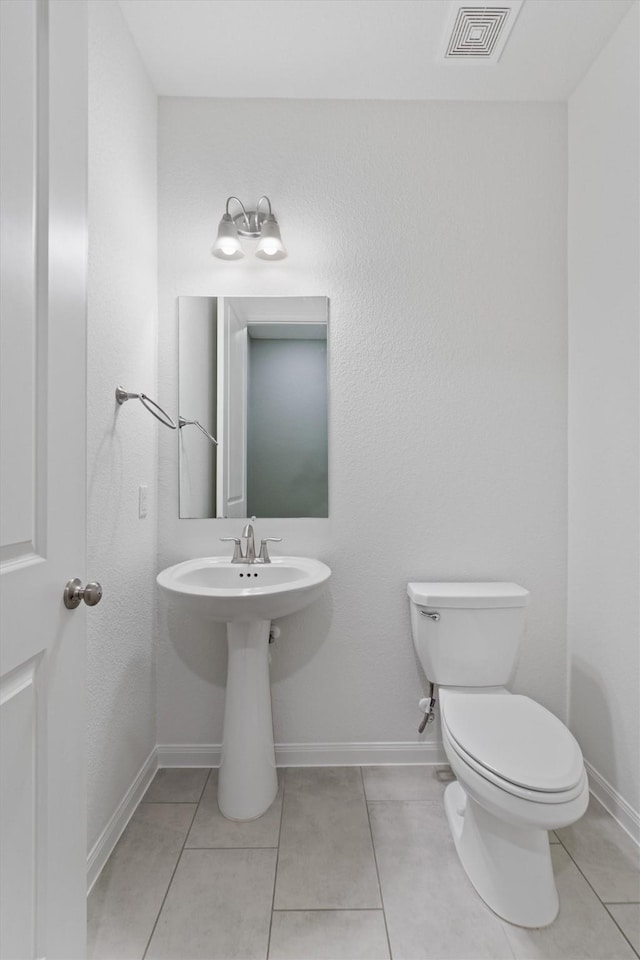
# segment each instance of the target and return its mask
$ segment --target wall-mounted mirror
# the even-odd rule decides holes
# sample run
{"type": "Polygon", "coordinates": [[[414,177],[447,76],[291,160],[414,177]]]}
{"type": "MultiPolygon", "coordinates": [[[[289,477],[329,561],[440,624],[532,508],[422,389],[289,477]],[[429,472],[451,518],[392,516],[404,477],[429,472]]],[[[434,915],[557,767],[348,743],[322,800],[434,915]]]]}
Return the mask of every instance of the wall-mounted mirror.
{"type": "Polygon", "coordinates": [[[179,459],[180,463],[179,514],[180,518],[246,517],[328,517],[328,412],[327,367],[328,298],[322,297],[180,297],[178,301],[179,329],[179,459]]]}

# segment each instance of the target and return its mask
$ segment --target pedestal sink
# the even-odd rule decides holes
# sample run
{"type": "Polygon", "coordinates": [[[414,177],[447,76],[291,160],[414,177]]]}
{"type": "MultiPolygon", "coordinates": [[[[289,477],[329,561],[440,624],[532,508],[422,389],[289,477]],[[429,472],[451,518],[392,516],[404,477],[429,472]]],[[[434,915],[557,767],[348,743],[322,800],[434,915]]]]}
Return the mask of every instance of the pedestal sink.
{"type": "Polygon", "coordinates": [[[272,620],[301,610],[320,596],[331,573],[330,568],[319,560],[297,557],[273,557],[270,563],[234,564],[225,557],[209,557],[186,561],[163,570],[157,577],[158,584],[173,600],[207,619],[227,623],[228,661],[223,740],[218,786],[218,804],[223,816],[233,820],[250,820],[261,816],[273,802],[277,789],[268,659],[269,633],[272,620]]]}

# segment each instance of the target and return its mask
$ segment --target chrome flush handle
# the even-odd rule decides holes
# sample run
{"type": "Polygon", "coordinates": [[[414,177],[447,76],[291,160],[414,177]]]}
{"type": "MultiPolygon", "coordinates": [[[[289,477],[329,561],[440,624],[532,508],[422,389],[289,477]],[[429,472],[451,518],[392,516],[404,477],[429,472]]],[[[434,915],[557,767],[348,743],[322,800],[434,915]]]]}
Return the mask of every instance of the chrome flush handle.
{"type": "Polygon", "coordinates": [[[420,611],[421,615],[426,617],[430,619],[435,622],[440,621],[440,614],[437,612],[432,612],[421,609],[420,611]]]}

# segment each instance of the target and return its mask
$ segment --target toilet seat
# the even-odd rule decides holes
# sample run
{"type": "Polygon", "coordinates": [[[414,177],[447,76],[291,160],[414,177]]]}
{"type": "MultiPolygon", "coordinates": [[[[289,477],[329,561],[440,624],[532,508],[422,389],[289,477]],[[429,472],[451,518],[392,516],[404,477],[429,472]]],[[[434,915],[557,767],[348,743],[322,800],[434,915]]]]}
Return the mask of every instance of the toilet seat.
{"type": "Polygon", "coordinates": [[[480,775],[507,792],[524,799],[545,803],[563,803],[574,799],[584,789],[585,777],[583,758],[577,741],[561,721],[541,705],[525,696],[500,693],[486,694],[447,691],[441,698],[443,732],[457,756],[480,775]]]}

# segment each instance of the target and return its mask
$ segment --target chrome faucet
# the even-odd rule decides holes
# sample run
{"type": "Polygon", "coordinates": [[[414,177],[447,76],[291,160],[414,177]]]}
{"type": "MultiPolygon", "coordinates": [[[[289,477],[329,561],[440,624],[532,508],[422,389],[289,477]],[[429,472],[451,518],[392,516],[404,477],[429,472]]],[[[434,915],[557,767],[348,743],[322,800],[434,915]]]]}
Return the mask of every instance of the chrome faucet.
{"type": "Polygon", "coordinates": [[[281,542],[281,538],[266,538],[262,539],[260,544],[259,555],[256,557],[254,533],[253,527],[251,521],[245,525],[242,533],[241,538],[227,537],[221,538],[221,542],[234,542],[234,552],[231,562],[236,563],[253,564],[258,563],[267,564],[271,563],[268,551],[268,542],[281,542]],[[246,539],[246,551],[243,552],[242,539],[246,539]]]}
{"type": "Polygon", "coordinates": [[[242,534],[242,538],[246,539],[246,551],[244,557],[246,563],[254,563],[256,560],[254,536],[254,531],[251,523],[247,523],[244,528],[242,534]]]}

